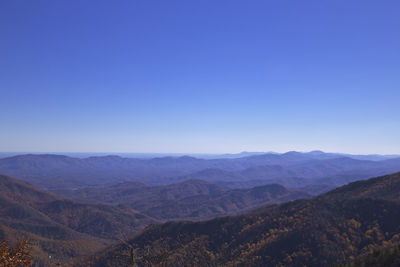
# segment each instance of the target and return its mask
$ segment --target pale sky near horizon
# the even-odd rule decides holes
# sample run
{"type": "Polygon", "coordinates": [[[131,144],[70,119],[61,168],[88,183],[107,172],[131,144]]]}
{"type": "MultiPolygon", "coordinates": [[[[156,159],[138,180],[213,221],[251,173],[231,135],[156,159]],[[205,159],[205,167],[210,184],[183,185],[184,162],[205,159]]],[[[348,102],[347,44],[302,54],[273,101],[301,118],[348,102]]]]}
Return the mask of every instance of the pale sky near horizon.
{"type": "Polygon", "coordinates": [[[171,1],[37,0],[5,0],[0,3],[0,152],[149,152],[178,153],[234,153],[242,151],[270,151],[283,152],[291,150],[307,151],[316,150],[361,154],[373,153],[400,154],[400,1],[345,0],[329,1],[314,0],[294,1],[227,1],[171,1]]]}

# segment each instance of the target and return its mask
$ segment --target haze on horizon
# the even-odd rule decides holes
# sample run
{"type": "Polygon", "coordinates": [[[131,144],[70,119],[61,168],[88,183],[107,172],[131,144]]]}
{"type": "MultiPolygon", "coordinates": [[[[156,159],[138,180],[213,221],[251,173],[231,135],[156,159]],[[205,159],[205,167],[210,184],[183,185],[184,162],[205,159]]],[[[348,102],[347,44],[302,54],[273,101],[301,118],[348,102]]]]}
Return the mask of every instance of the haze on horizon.
{"type": "Polygon", "coordinates": [[[238,153],[242,151],[310,151],[315,150],[359,154],[400,154],[400,74],[400,34],[395,34],[400,27],[400,1],[291,1],[157,1],[50,1],[7,1],[0,1],[0,108],[0,152],[52,152],[175,153],[238,153]]]}

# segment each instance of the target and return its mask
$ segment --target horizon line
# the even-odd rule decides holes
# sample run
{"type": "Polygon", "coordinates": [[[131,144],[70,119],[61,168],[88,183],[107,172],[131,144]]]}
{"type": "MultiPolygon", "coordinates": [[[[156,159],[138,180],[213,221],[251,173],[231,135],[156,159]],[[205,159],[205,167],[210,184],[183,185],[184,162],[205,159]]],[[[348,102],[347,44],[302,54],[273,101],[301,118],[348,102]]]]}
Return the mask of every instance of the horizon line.
{"type": "Polygon", "coordinates": [[[371,156],[375,155],[378,156],[400,156],[400,153],[380,154],[382,153],[369,153],[365,154],[361,153],[332,152],[328,152],[321,150],[302,151],[298,150],[289,150],[284,152],[270,151],[252,151],[230,152],[218,152],[220,153],[214,152],[115,152],[117,151],[111,152],[79,152],[71,151],[73,152],[63,151],[0,151],[0,154],[45,154],[53,154],[57,155],[70,154],[102,154],[106,155],[129,154],[139,154],[148,155],[152,154],[169,155],[236,155],[249,153],[260,154],[284,154],[292,152],[304,153],[321,152],[325,154],[339,154],[348,155],[371,156]]]}

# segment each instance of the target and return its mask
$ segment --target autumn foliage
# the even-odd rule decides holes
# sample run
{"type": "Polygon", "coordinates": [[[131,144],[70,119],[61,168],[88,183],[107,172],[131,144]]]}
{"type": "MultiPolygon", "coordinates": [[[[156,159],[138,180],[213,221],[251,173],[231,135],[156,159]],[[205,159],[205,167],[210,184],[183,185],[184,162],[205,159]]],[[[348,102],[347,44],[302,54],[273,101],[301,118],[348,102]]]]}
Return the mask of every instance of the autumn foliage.
{"type": "Polygon", "coordinates": [[[0,242],[0,267],[22,267],[31,266],[32,264],[29,246],[27,240],[22,240],[24,241],[17,242],[14,246],[10,246],[9,242],[4,241],[0,242]]]}

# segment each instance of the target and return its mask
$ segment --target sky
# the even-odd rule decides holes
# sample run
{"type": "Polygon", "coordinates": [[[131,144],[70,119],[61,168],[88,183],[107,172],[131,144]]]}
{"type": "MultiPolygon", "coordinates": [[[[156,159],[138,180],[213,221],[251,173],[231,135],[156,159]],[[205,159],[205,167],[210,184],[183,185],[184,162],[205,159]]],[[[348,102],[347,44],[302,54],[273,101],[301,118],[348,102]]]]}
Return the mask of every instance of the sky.
{"type": "Polygon", "coordinates": [[[185,153],[234,153],[242,151],[299,151],[322,150],[330,152],[400,154],[400,1],[340,0],[331,1],[319,0],[265,0],[261,1],[207,0],[180,1],[130,0],[107,1],[101,0],[2,0],[0,6],[0,152],[136,152],[185,153]]]}

